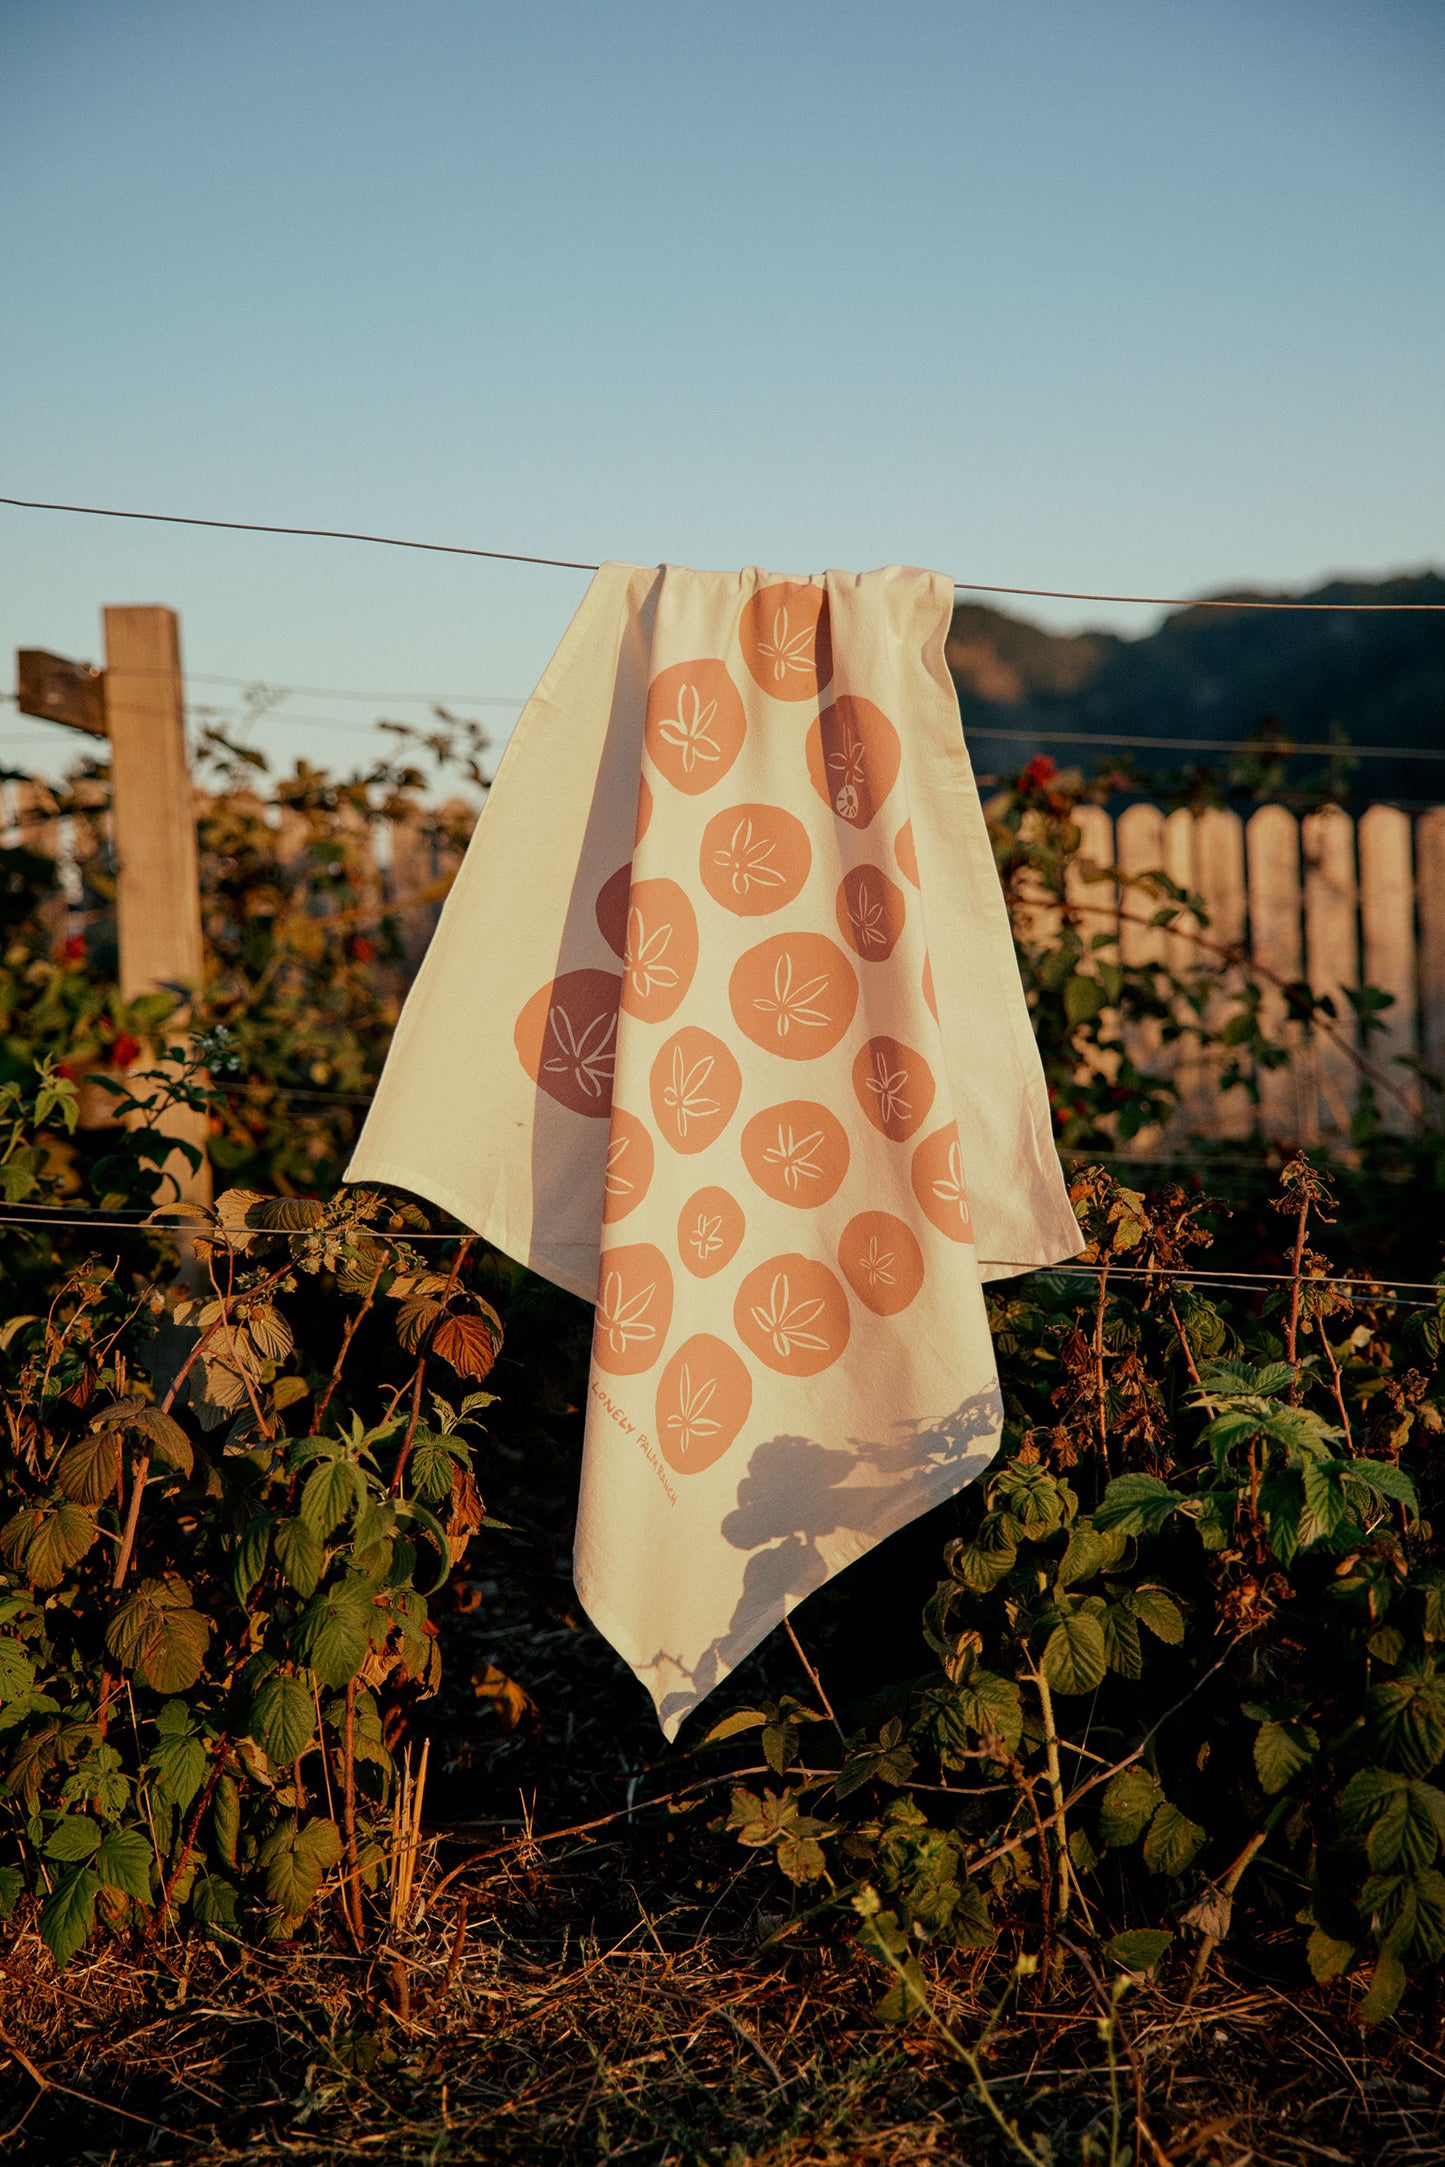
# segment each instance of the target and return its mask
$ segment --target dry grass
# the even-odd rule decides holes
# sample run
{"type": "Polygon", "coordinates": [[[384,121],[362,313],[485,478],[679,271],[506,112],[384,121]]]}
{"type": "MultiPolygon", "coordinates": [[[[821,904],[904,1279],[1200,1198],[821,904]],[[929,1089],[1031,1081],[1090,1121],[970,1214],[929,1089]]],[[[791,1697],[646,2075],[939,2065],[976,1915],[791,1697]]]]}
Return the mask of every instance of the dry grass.
{"type": "MultiPolygon", "coordinates": [[[[449,2161],[584,2163],[605,2160],[746,2167],[974,2167],[1021,2156],[990,2116],[968,2071],[928,2021],[883,2028],[871,2014],[884,1975],[837,1945],[761,1952],[776,1896],[760,1861],[706,1903],[684,1901],[657,1881],[655,1847],[627,1831],[548,1859],[527,1846],[457,1879],[430,1909],[425,1893],[439,1878],[434,1849],[419,1877],[419,1917],[360,1959],[342,1950],[339,1912],[330,1948],[231,1951],[180,1941],[142,1961],[120,1942],[78,1957],[61,1980],[30,1930],[20,1931],[0,1977],[2,2155],[19,2163],[449,2161]]],[[[1445,2060],[1395,2025],[1363,2044],[1341,1995],[1293,2006],[1274,1990],[1221,1981],[1201,2005],[1182,2005],[1183,1971],[1126,1999],[1116,2075],[1121,2121],[1112,2159],[1209,2167],[1311,2167],[1321,2159],[1393,2166],[1445,2158],[1445,2060]]],[[[1111,2161],[1111,2077],[1094,1990],[1076,1965],[1049,1985],[1035,1979],[992,2037],[983,2066],[995,2103],[1043,2163],[1111,2161]]],[[[965,2044],[978,2038],[997,1990],[974,1958],[951,1957],[937,1968],[936,2013],[965,2044]]]]}

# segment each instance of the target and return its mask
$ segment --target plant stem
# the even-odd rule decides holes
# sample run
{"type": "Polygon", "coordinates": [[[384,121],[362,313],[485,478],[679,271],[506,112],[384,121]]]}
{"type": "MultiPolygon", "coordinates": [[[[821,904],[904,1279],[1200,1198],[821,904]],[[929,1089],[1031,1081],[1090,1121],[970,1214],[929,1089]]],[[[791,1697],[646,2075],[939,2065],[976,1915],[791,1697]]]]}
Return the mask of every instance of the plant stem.
{"type": "Polygon", "coordinates": [[[424,1352],[418,1360],[414,1381],[407,1429],[404,1435],[389,1487],[390,1495],[399,1495],[402,1482],[420,1420],[422,1392],[427,1358],[424,1352]]]}
{"type": "Polygon", "coordinates": [[[1047,1775],[1054,1807],[1053,1821],[1059,1885],[1056,1912],[1057,1923],[1061,1929],[1067,1917],[1070,1905],[1071,1876],[1067,1845],[1066,1812],[1054,1709],[1050,1687],[1041,1669],[1036,1668],[1032,1675],[1038,1693],[1043,1720],[1047,1775]]]}
{"type": "Polygon", "coordinates": [[[827,1716],[841,1740],[845,1737],[843,1731],[817,1671],[805,1652],[789,1617],[784,1617],[783,1624],[804,1669],[809,1678],[827,1716]]]}
{"type": "Polygon", "coordinates": [[[347,1871],[346,1876],[350,1905],[350,1924],[358,1948],[364,1947],[364,1925],[355,1814],[355,1714],[356,1686],[354,1677],[346,1686],[343,1743],[344,1818],[347,1871]]]}
{"type": "Polygon", "coordinates": [[[1106,1477],[1110,1474],[1107,1434],[1106,1393],[1104,1358],[1104,1329],[1107,1300],[1107,1287],[1110,1259],[1106,1252],[1101,1257],[1097,1289],[1093,1347],[1095,1374],[1096,1411],[1100,1452],[1106,1477]]]}
{"type": "Polygon", "coordinates": [[[1289,1392],[1290,1403],[1297,1401],[1299,1384],[1297,1346],[1301,1299],[1302,1264],[1307,1232],[1309,1202],[1307,1193],[1301,1196],[1291,1268],[1290,1305],[1286,1329],[1286,1346],[1287,1358],[1294,1373],[1289,1392]]]}
{"type": "Polygon", "coordinates": [[[314,1418],[314,1430],[319,1434],[357,1330],[373,1306],[380,1279],[386,1267],[387,1256],[384,1250],[370,1287],[360,1308],[346,1327],[334,1365],[314,1418]]]}
{"type": "Polygon", "coordinates": [[[229,1733],[225,1733],[218,1741],[211,1771],[186,1825],[175,1864],[165,1881],[159,1902],[148,1930],[147,1939],[154,1938],[168,1919],[174,1892],[189,1861],[202,1820],[229,1760],[229,1733]]]}
{"type": "Polygon", "coordinates": [[[1333,1348],[1329,1340],[1323,1317],[1317,1317],[1316,1322],[1331,1370],[1334,1396],[1339,1411],[1348,1449],[1353,1454],[1352,1429],[1343,1393],[1341,1374],[1333,1348]]]}

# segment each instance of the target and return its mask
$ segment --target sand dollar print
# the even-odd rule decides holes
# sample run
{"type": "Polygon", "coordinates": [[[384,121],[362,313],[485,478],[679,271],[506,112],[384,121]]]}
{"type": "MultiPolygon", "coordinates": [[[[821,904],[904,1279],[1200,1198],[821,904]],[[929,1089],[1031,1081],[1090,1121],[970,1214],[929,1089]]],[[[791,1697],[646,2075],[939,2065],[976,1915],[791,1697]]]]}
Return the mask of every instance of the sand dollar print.
{"type": "Polygon", "coordinates": [[[809,774],[815,790],[836,815],[859,830],[867,828],[891,791],[898,776],[901,758],[900,741],[892,723],[874,703],[860,697],[842,696],[813,722],[806,739],[806,755],[809,774]]]}
{"type": "Polygon", "coordinates": [[[610,1112],[620,981],[614,973],[584,968],[562,974],[542,988],[525,1004],[514,1026],[514,1043],[523,1067],[538,1087],[571,1111],[593,1118],[605,1118],[610,1112]]]}
{"type": "Polygon", "coordinates": [[[594,907],[596,921],[606,943],[620,959],[625,955],[627,940],[627,919],[632,877],[632,865],[630,861],[610,876],[599,891],[594,907]]]}
{"type": "Polygon", "coordinates": [[[677,1224],[678,1251],[685,1268],[696,1277],[706,1280],[727,1267],[739,1250],[746,1231],[745,1214],[735,1198],[727,1191],[714,1185],[697,1190],[682,1207],[677,1224]]]}
{"type": "Polygon", "coordinates": [[[749,1120],[741,1135],[741,1154],[748,1173],[763,1192],[776,1201],[805,1209],[825,1203],[836,1193],[847,1172],[851,1152],[842,1123],[824,1106],[816,1102],[794,1100],[767,1108],[749,1120]]]}
{"type": "Polygon", "coordinates": [[[826,589],[808,583],[776,582],[754,592],[743,605],[737,630],[745,662],[756,683],[772,697],[789,702],[813,701],[833,673],[826,589]]]}
{"type": "Polygon", "coordinates": [[[745,1276],[734,1303],[734,1324],[743,1343],[771,1369],[789,1376],[812,1376],[830,1367],[844,1351],[851,1331],[846,1292],[836,1276],[825,1266],[796,1252],[772,1258],[745,1276]]]}
{"type": "Polygon", "coordinates": [[[651,1135],[640,1119],[615,1104],[611,1112],[611,1122],[604,1173],[603,1222],[610,1225],[624,1218],[643,1201],[651,1181],[654,1165],[654,1150],[651,1135]]]}
{"type": "Polygon", "coordinates": [[[673,1286],[671,1270],[663,1253],[652,1244],[640,1243],[603,1251],[600,1263],[592,1356],[597,1367],[613,1375],[637,1375],[653,1367],[661,1356],[672,1314],[673,1286]]]}
{"type": "Polygon", "coordinates": [[[698,931],[692,904],[679,884],[665,878],[632,883],[628,900],[621,1005],[626,1013],[648,1023],[666,1020],[676,1011],[692,981],[698,958],[698,931]]]}
{"type": "Polygon", "coordinates": [[[702,659],[665,668],[653,681],[646,696],[645,749],[659,773],[678,790],[690,795],[699,795],[723,779],[737,757],[747,732],[743,702],[723,662],[713,659],[702,659]]]}
{"type": "Polygon", "coordinates": [[[922,1210],[937,1229],[954,1241],[971,1242],[972,1229],[956,1123],[950,1123],[924,1140],[913,1153],[910,1170],[913,1192],[922,1210]]]}
{"type": "Polygon", "coordinates": [[[639,786],[634,841],[634,848],[642,840],[650,825],[654,809],[654,796],[645,775],[639,777],[639,786]]]}
{"type": "Polygon", "coordinates": [[[673,1148],[684,1155],[701,1152],[721,1134],[737,1108],[742,1082],[740,1067],[727,1046],[716,1036],[696,1026],[685,1026],[665,1043],[653,1062],[649,1082],[652,1107],[660,1133],[673,1148]]]}
{"type": "Polygon", "coordinates": [[[796,817],[777,806],[749,802],[716,815],[706,826],[700,847],[699,872],[705,890],[722,907],[739,916],[756,916],[774,912],[794,900],[805,885],[811,868],[811,846],[806,829],[796,817]]]}
{"type": "Polygon", "coordinates": [[[920,1290],[924,1280],[924,1261],[918,1241],[906,1223],[895,1216],[878,1210],[858,1214],[844,1229],[838,1252],[840,1266],[855,1297],[876,1316],[894,1316],[909,1306],[920,1290]]]}
{"type": "Polygon", "coordinates": [[[916,889],[921,885],[911,819],[903,824],[894,841],[894,853],[899,869],[916,889]]]}
{"type": "Polygon", "coordinates": [[[735,965],[729,981],[729,1000],[736,1024],[753,1043],[786,1059],[805,1060],[827,1053],[840,1041],[851,1023],[858,1001],[858,980],[853,966],[835,942],[820,933],[777,934],[746,952],[735,965]]]}
{"type": "Polygon", "coordinates": [[[753,1394],[750,1374],[736,1351],[714,1335],[699,1333],[685,1341],[668,1361],[659,1383],[655,1406],[656,1440],[667,1463],[681,1474],[695,1474],[716,1462],[734,1442],[750,1414],[753,1394]]]}
{"type": "Polygon", "coordinates": [[[892,1142],[904,1142],[920,1128],[932,1106],[936,1088],[931,1068],[922,1055],[891,1036],[879,1035],[869,1039],[856,1055],[851,1072],[854,1093],[870,1123],[892,1142]]]}
{"type": "Polygon", "coordinates": [[[931,964],[931,957],[925,955],[921,984],[921,988],[925,1002],[935,1020],[939,1020],[935,988],[931,964]]]}
{"type": "Polygon", "coordinates": [[[878,866],[864,865],[850,869],[839,886],[835,908],[839,929],[851,948],[865,962],[880,962],[888,960],[903,930],[907,907],[902,890],[878,866]]]}

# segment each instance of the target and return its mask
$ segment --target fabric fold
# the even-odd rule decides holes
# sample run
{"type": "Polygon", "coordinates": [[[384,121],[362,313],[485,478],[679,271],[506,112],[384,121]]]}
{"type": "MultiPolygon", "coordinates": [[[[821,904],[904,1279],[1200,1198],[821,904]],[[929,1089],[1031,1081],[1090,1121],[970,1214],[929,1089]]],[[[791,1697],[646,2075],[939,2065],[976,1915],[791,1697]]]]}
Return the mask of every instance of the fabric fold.
{"type": "Polygon", "coordinates": [[[796,1603],[877,1541],[976,1477],[996,1452],[1002,1416],[981,1283],[1075,1255],[1081,1246],[1051,1136],[1044,1082],[944,653],[952,583],[913,568],[799,579],[604,565],[518,725],[402,1018],[348,1179],[394,1184],[431,1199],[506,1252],[596,1305],[574,1572],[587,1613],[649,1688],[666,1735],[796,1603]]]}

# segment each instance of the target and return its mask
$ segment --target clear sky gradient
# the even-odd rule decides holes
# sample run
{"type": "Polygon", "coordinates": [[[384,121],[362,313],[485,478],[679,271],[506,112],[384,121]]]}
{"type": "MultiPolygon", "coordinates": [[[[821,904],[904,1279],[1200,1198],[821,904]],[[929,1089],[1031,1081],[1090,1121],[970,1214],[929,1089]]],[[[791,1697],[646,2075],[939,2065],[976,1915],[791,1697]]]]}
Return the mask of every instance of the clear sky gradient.
{"type": "MultiPolygon", "coordinates": [[[[0,492],[377,531],[571,557],[803,570],[909,561],[1004,584],[1190,594],[1242,580],[1279,585],[1442,562],[1445,495],[1445,9],[1429,0],[664,0],[246,0],[0,0],[0,492]]],[[[165,600],[180,609],[190,669],[273,684],[524,697],[586,584],[581,575],[309,542],[131,527],[0,509],[0,642],[97,657],[102,603],[165,600]]],[[[414,708],[296,695],[257,731],[265,750],[350,767],[375,743],[354,726],[414,708]]],[[[55,764],[79,741],[0,707],[0,756],[55,764]]],[[[1037,605],[1047,622],[1148,629],[1149,611],[1037,605]]],[[[233,691],[197,682],[194,700],[225,704],[233,691]]]]}

